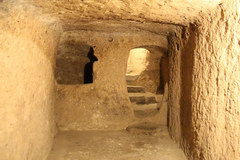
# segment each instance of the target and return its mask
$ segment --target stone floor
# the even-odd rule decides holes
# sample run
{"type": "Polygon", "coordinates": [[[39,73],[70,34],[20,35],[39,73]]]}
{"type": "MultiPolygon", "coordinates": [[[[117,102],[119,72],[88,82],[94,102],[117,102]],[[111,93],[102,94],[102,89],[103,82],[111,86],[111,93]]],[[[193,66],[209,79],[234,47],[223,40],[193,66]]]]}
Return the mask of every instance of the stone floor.
{"type": "Polygon", "coordinates": [[[53,148],[47,160],[186,160],[184,154],[170,138],[168,134],[167,129],[163,127],[155,133],[150,135],[145,133],[138,134],[125,131],[107,131],[109,132],[101,131],[71,131],[61,132],[56,136],[53,148]]]}

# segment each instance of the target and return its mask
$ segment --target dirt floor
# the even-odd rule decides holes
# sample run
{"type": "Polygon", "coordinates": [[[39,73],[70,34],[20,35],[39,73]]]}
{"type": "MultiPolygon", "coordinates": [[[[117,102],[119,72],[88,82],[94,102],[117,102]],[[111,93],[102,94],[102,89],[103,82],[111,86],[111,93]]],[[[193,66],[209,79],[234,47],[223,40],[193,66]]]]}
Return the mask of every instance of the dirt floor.
{"type": "Polygon", "coordinates": [[[184,154],[170,138],[168,135],[168,132],[166,128],[161,128],[155,133],[151,135],[145,133],[137,134],[129,133],[126,131],[70,131],[62,132],[57,135],[55,139],[54,146],[47,160],[186,160],[184,154]]]}

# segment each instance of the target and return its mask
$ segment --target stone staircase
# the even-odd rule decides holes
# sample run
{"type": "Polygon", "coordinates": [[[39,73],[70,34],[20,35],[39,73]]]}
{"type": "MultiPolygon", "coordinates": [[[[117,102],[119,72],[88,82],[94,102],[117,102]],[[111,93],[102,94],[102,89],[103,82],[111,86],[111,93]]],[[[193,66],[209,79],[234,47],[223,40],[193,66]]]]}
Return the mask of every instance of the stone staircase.
{"type": "Polygon", "coordinates": [[[145,88],[142,86],[137,86],[136,83],[138,76],[134,75],[126,75],[127,87],[127,89],[130,101],[131,101],[134,112],[135,118],[136,116],[136,122],[126,128],[126,131],[130,133],[131,134],[142,134],[146,135],[161,134],[163,133],[161,129],[162,127],[166,127],[167,123],[167,105],[166,96],[168,92],[164,93],[164,95],[156,95],[152,93],[146,92],[145,88]]]}
{"type": "Polygon", "coordinates": [[[142,86],[135,86],[133,85],[133,81],[135,81],[137,77],[136,76],[132,76],[128,75],[126,76],[127,84],[128,84],[127,87],[129,98],[132,104],[134,111],[135,117],[140,118],[145,118],[153,116],[157,114],[159,110],[158,109],[158,102],[155,94],[148,92],[146,92],[144,87],[142,86]]]}

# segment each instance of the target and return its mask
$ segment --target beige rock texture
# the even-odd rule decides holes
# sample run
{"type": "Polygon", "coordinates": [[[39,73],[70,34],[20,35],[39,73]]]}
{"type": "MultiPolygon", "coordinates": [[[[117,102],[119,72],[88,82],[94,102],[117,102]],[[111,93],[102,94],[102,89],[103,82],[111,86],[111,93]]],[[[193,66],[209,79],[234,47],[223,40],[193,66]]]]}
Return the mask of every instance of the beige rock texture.
{"type": "Polygon", "coordinates": [[[175,144],[171,139],[168,134],[167,127],[158,128],[158,132],[151,136],[147,135],[130,134],[125,131],[111,131],[107,132],[101,131],[70,131],[62,132],[56,136],[56,140],[53,148],[51,153],[48,158],[48,160],[52,160],[81,159],[85,160],[90,159],[97,160],[95,159],[104,160],[108,159],[121,160],[134,160],[138,159],[145,160],[155,160],[160,158],[164,160],[186,160],[184,153],[175,144]]]}
{"type": "Polygon", "coordinates": [[[145,69],[146,71],[147,66],[149,65],[149,61],[147,60],[147,56],[148,57],[150,53],[147,49],[143,48],[135,48],[131,50],[130,49],[127,65],[127,69],[126,74],[129,75],[137,75],[139,76],[145,69]]]}
{"type": "Polygon", "coordinates": [[[215,6],[221,2],[221,0],[201,0],[203,1],[195,0],[164,0],[160,1],[150,0],[139,1],[127,0],[115,0],[111,1],[105,0],[98,0],[97,2],[94,0],[50,0],[24,0],[43,8],[45,12],[50,13],[60,18],[64,23],[64,27],[66,23],[77,23],[82,20],[82,21],[107,20],[127,20],[145,22],[147,21],[156,23],[161,22],[173,24],[182,24],[187,25],[195,20],[199,15],[199,13],[203,12],[210,11],[215,8],[215,6]]]}
{"type": "MultiPolygon", "coordinates": [[[[0,120],[0,159],[7,160],[45,160],[49,154],[53,139],[58,130],[63,131],[76,130],[80,131],[93,130],[122,130],[132,124],[146,121],[161,124],[161,117],[166,123],[166,110],[168,110],[168,127],[171,138],[182,148],[189,160],[240,160],[240,71],[240,0],[234,0],[145,0],[139,1],[125,0],[10,0],[2,0],[0,4],[0,120]],[[162,101],[164,112],[159,111],[155,116],[148,119],[138,119],[134,117],[133,110],[127,93],[126,74],[127,61],[130,50],[141,46],[156,46],[167,49],[169,61],[169,79],[167,75],[163,80],[167,90],[162,101]],[[94,50],[98,60],[94,65],[94,80],[92,84],[59,84],[55,73],[58,68],[56,55],[65,49],[68,42],[72,44],[95,46],[94,50]]],[[[77,83],[81,83],[78,79],[77,83]]]]}
{"type": "Polygon", "coordinates": [[[104,32],[82,31],[70,31],[63,33],[60,45],[65,43],[71,41],[77,44],[86,44],[92,46],[94,46],[95,56],[98,57],[98,61],[94,63],[94,81],[92,84],[72,85],[65,85],[57,84],[57,94],[56,107],[55,109],[57,117],[57,124],[61,130],[113,130],[126,128],[134,119],[133,112],[127,93],[126,81],[125,77],[127,66],[127,62],[130,50],[136,46],[151,45],[156,45],[162,47],[167,46],[168,41],[165,36],[141,32],[131,33],[113,33],[109,34],[104,32]]]}
{"type": "MultiPolygon", "coordinates": [[[[159,79],[163,79],[163,74],[161,74],[162,70],[166,64],[162,63],[162,57],[163,57],[168,54],[167,53],[168,43],[166,47],[165,45],[164,48],[162,48],[158,46],[140,46],[140,48],[135,48],[138,49],[144,49],[146,52],[143,57],[138,57],[138,52],[136,51],[136,53],[132,51],[135,51],[134,49],[130,51],[128,61],[127,71],[127,75],[137,76],[135,81],[130,82],[131,85],[142,86],[146,89],[146,91],[153,93],[158,93],[161,84],[161,80],[159,79]]],[[[165,87],[162,87],[162,91],[163,89],[165,87]]]]}
{"type": "Polygon", "coordinates": [[[23,8],[16,7],[14,10],[2,12],[0,14],[0,68],[0,139],[0,160],[41,160],[46,159],[52,146],[53,138],[56,133],[56,127],[54,119],[55,93],[55,81],[53,76],[54,70],[54,56],[57,48],[59,37],[59,30],[61,29],[54,20],[47,17],[41,17],[36,15],[30,11],[26,12],[23,8]],[[41,21],[43,20],[48,18],[48,21],[41,21]]]}
{"type": "Polygon", "coordinates": [[[226,1],[221,4],[215,10],[210,13],[203,14],[189,27],[172,36],[171,56],[170,65],[170,82],[169,97],[170,119],[170,132],[173,138],[180,143],[189,158],[194,160],[198,159],[211,160],[215,159],[224,160],[240,159],[240,130],[239,90],[239,52],[239,1],[226,1]]]}

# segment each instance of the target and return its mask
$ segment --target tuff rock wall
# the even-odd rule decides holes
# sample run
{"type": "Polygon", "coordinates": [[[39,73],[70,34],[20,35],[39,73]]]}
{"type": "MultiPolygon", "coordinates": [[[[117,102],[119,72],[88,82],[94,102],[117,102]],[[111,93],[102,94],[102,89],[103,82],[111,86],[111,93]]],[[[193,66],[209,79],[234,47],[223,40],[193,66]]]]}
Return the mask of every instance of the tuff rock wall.
{"type": "Polygon", "coordinates": [[[16,8],[10,11],[6,10],[0,13],[0,87],[0,155],[0,159],[5,160],[42,160],[46,158],[52,146],[53,137],[56,133],[56,129],[54,117],[55,93],[55,81],[53,76],[54,70],[54,57],[58,42],[60,29],[56,23],[48,17],[40,17],[32,12],[26,12],[24,8],[16,8]],[[42,21],[44,18],[49,20],[45,21],[42,21]]]}
{"type": "Polygon", "coordinates": [[[94,80],[92,84],[68,85],[57,84],[57,101],[56,106],[57,124],[61,130],[109,130],[124,129],[132,122],[134,117],[127,93],[126,80],[125,76],[126,74],[127,62],[130,50],[138,46],[147,45],[157,45],[163,47],[167,46],[167,40],[164,36],[139,32],[140,33],[112,33],[88,31],[71,31],[63,33],[61,45],[70,40],[76,44],[86,44],[91,46],[95,46],[94,51],[98,61],[94,63],[94,80]]]}
{"type": "Polygon", "coordinates": [[[240,69],[239,22],[239,1],[227,1],[218,6],[213,12],[206,14],[201,14],[194,24],[191,24],[187,29],[179,30],[176,35],[172,35],[170,39],[171,43],[171,56],[170,67],[171,65],[170,82],[169,104],[170,110],[170,122],[169,126],[171,135],[183,148],[190,159],[195,160],[227,160],[240,159],[240,107],[239,109],[240,99],[239,95],[240,87],[239,81],[240,75],[240,69]]]}

